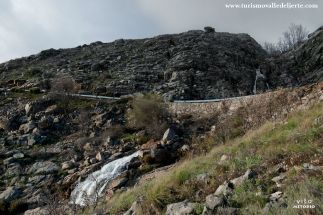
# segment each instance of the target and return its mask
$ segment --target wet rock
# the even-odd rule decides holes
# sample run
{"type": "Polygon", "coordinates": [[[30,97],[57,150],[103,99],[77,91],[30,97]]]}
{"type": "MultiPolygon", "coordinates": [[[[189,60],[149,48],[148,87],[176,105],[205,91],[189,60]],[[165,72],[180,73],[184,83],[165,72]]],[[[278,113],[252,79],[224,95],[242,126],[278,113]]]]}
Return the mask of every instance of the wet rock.
{"type": "Polygon", "coordinates": [[[166,215],[186,215],[193,214],[195,208],[197,204],[196,203],[192,203],[187,200],[184,200],[186,201],[171,204],[167,205],[166,215]]]}
{"type": "Polygon", "coordinates": [[[198,175],[194,178],[198,181],[201,182],[208,184],[206,183],[209,183],[210,179],[210,177],[208,173],[203,173],[198,175]]]}
{"type": "Polygon", "coordinates": [[[219,162],[217,163],[221,164],[225,164],[229,159],[230,158],[226,155],[222,155],[219,162]]]}
{"type": "Polygon", "coordinates": [[[115,179],[110,183],[109,188],[110,189],[114,190],[122,187],[126,185],[128,181],[128,178],[126,177],[120,177],[116,179],[115,179]]]}

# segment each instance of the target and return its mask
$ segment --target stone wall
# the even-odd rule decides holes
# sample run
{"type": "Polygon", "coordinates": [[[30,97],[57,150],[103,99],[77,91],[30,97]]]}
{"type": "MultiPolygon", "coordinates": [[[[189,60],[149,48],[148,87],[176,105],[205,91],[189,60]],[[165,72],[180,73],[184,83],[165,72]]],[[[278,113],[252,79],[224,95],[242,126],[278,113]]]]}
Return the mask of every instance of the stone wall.
{"type": "MultiPolygon", "coordinates": [[[[278,90],[257,95],[247,96],[230,99],[225,100],[217,102],[193,103],[168,103],[169,111],[173,114],[177,116],[192,115],[196,117],[200,117],[207,116],[211,115],[219,111],[224,111],[233,112],[240,107],[246,107],[250,106],[257,107],[261,107],[263,106],[268,109],[270,105],[275,105],[274,103],[280,102],[280,105],[284,105],[284,103],[289,107],[297,107],[301,108],[304,106],[308,106],[314,102],[321,101],[323,100],[323,82],[311,85],[298,88],[293,88],[278,90]]],[[[291,110],[286,110],[287,113],[291,110]]]]}

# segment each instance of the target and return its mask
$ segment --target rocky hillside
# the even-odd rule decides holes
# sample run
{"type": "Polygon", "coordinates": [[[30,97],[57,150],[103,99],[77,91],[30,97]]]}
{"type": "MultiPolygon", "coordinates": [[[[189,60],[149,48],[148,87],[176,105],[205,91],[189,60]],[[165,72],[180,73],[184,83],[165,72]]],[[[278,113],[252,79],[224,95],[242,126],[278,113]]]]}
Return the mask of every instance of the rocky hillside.
{"type": "Polygon", "coordinates": [[[292,205],[304,193],[317,204],[322,195],[322,106],[323,96],[322,73],[322,30],[318,30],[299,48],[270,59],[256,41],[247,35],[214,32],[211,27],[203,31],[192,31],[175,35],[166,35],[140,40],[120,40],[106,44],[99,42],[71,49],[47,50],[35,55],[0,64],[0,214],[12,215],[17,214],[31,215],[84,214],[178,214],[259,214],[265,210],[277,215],[283,209],[292,205]],[[163,98],[184,99],[222,98],[260,93],[269,89],[272,91],[257,95],[232,99],[214,103],[193,104],[166,102],[163,98]],[[116,101],[78,98],[61,92],[72,88],[78,92],[114,96],[127,95],[116,101]],[[299,182],[300,190],[294,193],[293,182],[299,182]],[[57,82],[57,78],[70,80],[66,82],[57,82]],[[285,86],[299,86],[291,88],[278,88],[285,86]]]}
{"type": "Polygon", "coordinates": [[[269,84],[274,88],[278,87],[293,86],[305,85],[306,84],[318,82],[323,80],[323,26],[316,31],[308,36],[310,38],[298,47],[283,54],[272,58],[267,59],[266,62],[262,66],[262,70],[266,76],[269,84]]]}
{"type": "Polygon", "coordinates": [[[68,73],[79,83],[82,90],[104,95],[117,96],[138,92],[157,91],[164,94],[167,99],[191,99],[220,98],[252,94],[256,70],[266,57],[266,53],[256,41],[247,34],[235,34],[215,32],[207,27],[207,31],[191,31],[174,35],[163,35],[148,39],[130,40],[118,40],[111,43],[98,42],[70,49],[46,50],[36,55],[10,61],[0,65],[0,77],[3,83],[16,79],[28,81],[37,85],[39,81],[53,77],[62,73],[68,73]]]}

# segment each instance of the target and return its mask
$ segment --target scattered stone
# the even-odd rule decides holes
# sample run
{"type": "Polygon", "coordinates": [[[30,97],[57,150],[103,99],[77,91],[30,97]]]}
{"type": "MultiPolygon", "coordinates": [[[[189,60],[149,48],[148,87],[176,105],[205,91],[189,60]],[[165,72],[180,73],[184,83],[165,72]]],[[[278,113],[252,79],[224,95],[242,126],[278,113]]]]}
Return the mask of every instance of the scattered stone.
{"type": "Polygon", "coordinates": [[[232,194],[234,187],[234,185],[230,182],[228,182],[230,183],[226,182],[224,183],[218,187],[214,194],[214,195],[218,196],[222,195],[226,196],[232,194]]]}
{"type": "Polygon", "coordinates": [[[240,185],[245,181],[248,179],[250,179],[254,174],[249,168],[249,171],[248,169],[244,175],[237,178],[233,179],[230,181],[235,187],[240,185]]]}
{"type": "Polygon", "coordinates": [[[71,161],[67,161],[65,162],[64,162],[61,164],[62,168],[61,166],[62,170],[67,170],[72,168],[76,165],[73,164],[75,163],[71,161]]]}
{"type": "Polygon", "coordinates": [[[166,215],[186,215],[193,214],[195,208],[197,204],[195,203],[191,203],[187,200],[184,200],[186,201],[171,204],[167,205],[166,215]]]}
{"type": "Polygon", "coordinates": [[[218,196],[214,194],[211,194],[206,197],[206,201],[205,203],[207,208],[213,210],[217,207],[223,206],[225,202],[224,197],[222,196],[218,196]]]}
{"type": "Polygon", "coordinates": [[[221,207],[217,208],[217,215],[237,215],[239,214],[239,210],[238,208],[228,207],[221,207]]]}
{"type": "Polygon", "coordinates": [[[185,144],[186,145],[183,145],[180,149],[181,152],[188,152],[190,149],[189,145],[185,144]]]}
{"type": "Polygon", "coordinates": [[[24,133],[25,134],[32,132],[32,130],[36,127],[33,121],[31,121],[25,124],[20,125],[19,130],[20,131],[24,133]]]}
{"type": "Polygon", "coordinates": [[[319,126],[323,124],[323,116],[321,116],[317,118],[314,120],[314,126],[319,126]]]}
{"type": "Polygon", "coordinates": [[[33,209],[25,211],[24,214],[25,215],[50,215],[46,209],[38,207],[38,208],[33,209]]]}
{"type": "Polygon", "coordinates": [[[283,196],[283,192],[279,191],[278,191],[274,193],[273,193],[269,196],[269,200],[272,202],[276,202],[283,196]]]}
{"type": "Polygon", "coordinates": [[[33,184],[37,184],[44,180],[46,177],[45,175],[38,175],[36,176],[30,177],[28,180],[28,182],[33,184]]]}
{"type": "Polygon", "coordinates": [[[105,154],[101,153],[103,152],[99,152],[96,154],[96,158],[98,161],[102,161],[105,160],[106,157],[105,154]]]}
{"type": "Polygon", "coordinates": [[[164,134],[162,139],[162,143],[164,143],[164,144],[168,142],[169,141],[173,140],[174,139],[176,135],[175,131],[171,128],[168,128],[164,134]]]}
{"type": "Polygon", "coordinates": [[[208,183],[209,183],[210,179],[210,177],[208,173],[204,173],[200,174],[196,176],[196,180],[201,182],[208,183]]]}
{"type": "Polygon", "coordinates": [[[50,128],[53,122],[53,121],[51,117],[43,116],[39,122],[38,123],[38,127],[41,129],[46,129],[50,128]]]}
{"type": "Polygon", "coordinates": [[[31,168],[30,168],[28,172],[31,174],[50,174],[58,171],[59,169],[59,167],[54,163],[50,161],[45,161],[43,162],[37,162],[33,164],[31,168]]]}
{"type": "Polygon", "coordinates": [[[46,114],[51,114],[55,113],[58,109],[58,106],[56,105],[52,105],[48,107],[47,108],[45,111],[46,114]]]}
{"type": "Polygon", "coordinates": [[[141,215],[141,209],[139,201],[134,201],[136,202],[133,202],[129,210],[124,213],[123,215],[141,215]]]}
{"type": "Polygon", "coordinates": [[[0,200],[3,200],[9,202],[14,200],[18,198],[21,194],[21,193],[20,189],[19,189],[15,187],[8,187],[7,189],[0,194],[0,200]]]}
{"type": "Polygon", "coordinates": [[[17,153],[13,155],[13,158],[18,159],[24,158],[24,154],[22,153],[17,153]]]}
{"type": "Polygon", "coordinates": [[[222,155],[219,162],[217,163],[221,164],[225,164],[227,161],[228,159],[229,161],[229,157],[226,155],[222,155]]]}
{"type": "Polygon", "coordinates": [[[304,170],[310,170],[317,171],[321,171],[323,168],[322,166],[314,166],[313,164],[305,163],[303,165],[304,170]]]}
{"type": "Polygon", "coordinates": [[[284,174],[280,174],[280,175],[273,178],[272,177],[272,181],[274,181],[276,183],[277,187],[281,187],[281,183],[285,178],[286,176],[284,174]]]}
{"type": "Polygon", "coordinates": [[[4,160],[3,159],[3,164],[6,165],[8,165],[15,162],[15,158],[11,157],[9,158],[8,158],[4,160]]]}
{"type": "Polygon", "coordinates": [[[126,177],[123,177],[115,179],[110,183],[109,188],[110,189],[114,190],[122,187],[126,185],[128,181],[128,178],[126,177]]]}
{"type": "Polygon", "coordinates": [[[26,115],[29,115],[32,105],[31,107],[31,103],[27,103],[25,106],[25,109],[26,115]]]}

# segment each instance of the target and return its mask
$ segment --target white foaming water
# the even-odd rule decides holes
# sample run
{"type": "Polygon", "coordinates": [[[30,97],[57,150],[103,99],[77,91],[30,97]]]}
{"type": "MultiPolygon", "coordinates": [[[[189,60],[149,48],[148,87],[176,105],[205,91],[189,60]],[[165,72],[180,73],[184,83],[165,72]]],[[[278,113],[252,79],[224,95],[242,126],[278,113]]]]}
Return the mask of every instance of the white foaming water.
{"type": "Polygon", "coordinates": [[[139,156],[139,151],[135,153],[125,157],[120,158],[109,163],[105,165],[99,170],[91,174],[87,177],[85,181],[79,183],[71,193],[70,202],[72,204],[76,204],[82,206],[89,204],[97,200],[97,198],[101,195],[105,188],[108,183],[117,176],[121,174],[126,166],[131,160],[133,158],[139,156]]]}

